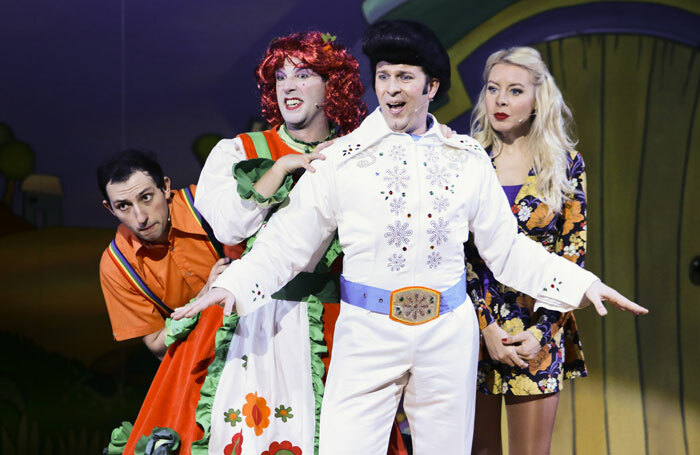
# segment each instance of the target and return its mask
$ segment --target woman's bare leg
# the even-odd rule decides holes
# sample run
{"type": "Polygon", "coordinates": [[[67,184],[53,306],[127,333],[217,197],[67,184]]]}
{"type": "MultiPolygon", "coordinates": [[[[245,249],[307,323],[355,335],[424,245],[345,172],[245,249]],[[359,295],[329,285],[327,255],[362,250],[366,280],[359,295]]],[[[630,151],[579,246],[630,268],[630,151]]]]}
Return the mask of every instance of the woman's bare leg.
{"type": "Polygon", "coordinates": [[[506,410],[508,426],[509,455],[549,455],[559,396],[559,392],[550,394],[530,396],[506,396],[506,410]]]}
{"type": "Polygon", "coordinates": [[[476,405],[474,431],[472,451],[472,455],[502,455],[501,429],[501,419],[502,395],[486,395],[478,391],[476,392],[476,405]]]}

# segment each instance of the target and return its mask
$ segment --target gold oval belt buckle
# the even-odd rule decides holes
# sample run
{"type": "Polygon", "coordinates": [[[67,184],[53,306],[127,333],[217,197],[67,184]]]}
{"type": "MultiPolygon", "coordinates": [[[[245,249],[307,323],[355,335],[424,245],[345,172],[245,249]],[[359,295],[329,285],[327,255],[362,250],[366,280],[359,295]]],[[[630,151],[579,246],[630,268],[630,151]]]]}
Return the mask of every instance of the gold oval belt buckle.
{"type": "Polygon", "coordinates": [[[415,286],[417,287],[407,287],[395,290],[390,294],[390,310],[389,315],[390,319],[404,324],[413,325],[417,325],[425,323],[437,318],[440,312],[440,292],[429,288],[415,286]]]}

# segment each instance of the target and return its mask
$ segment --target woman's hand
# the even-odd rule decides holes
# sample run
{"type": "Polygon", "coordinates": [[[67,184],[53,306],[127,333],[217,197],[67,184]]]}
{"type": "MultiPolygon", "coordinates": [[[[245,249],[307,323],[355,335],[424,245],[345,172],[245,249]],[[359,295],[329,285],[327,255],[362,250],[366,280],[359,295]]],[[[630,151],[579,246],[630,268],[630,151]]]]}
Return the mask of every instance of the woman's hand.
{"type": "Polygon", "coordinates": [[[214,265],[211,270],[206,284],[200,291],[196,297],[197,298],[201,297],[209,291],[211,285],[226,268],[227,268],[231,261],[231,258],[226,257],[218,260],[214,265]]]}
{"type": "Polygon", "coordinates": [[[647,309],[631,301],[615,290],[606,285],[599,280],[595,280],[586,291],[584,297],[584,306],[588,303],[592,303],[599,315],[604,316],[608,313],[602,301],[606,301],[612,304],[619,309],[623,311],[628,311],[636,315],[649,313],[647,309]]]}
{"type": "Polygon", "coordinates": [[[509,336],[497,323],[492,323],[482,330],[482,334],[489,354],[492,359],[510,366],[517,366],[521,368],[526,368],[528,363],[521,359],[517,352],[516,347],[512,346],[505,346],[504,342],[508,340],[509,336]]]}
{"type": "Polygon", "coordinates": [[[225,316],[231,315],[235,302],[234,296],[227,290],[223,288],[215,287],[210,289],[207,293],[202,296],[197,298],[191,303],[186,306],[178,308],[171,314],[171,318],[177,320],[193,316],[211,306],[216,305],[223,307],[225,316]]]}
{"type": "Polygon", "coordinates": [[[524,331],[515,335],[507,337],[507,340],[503,341],[503,344],[507,346],[514,346],[517,354],[522,360],[531,360],[535,358],[541,349],[540,343],[530,331],[524,331]]]}

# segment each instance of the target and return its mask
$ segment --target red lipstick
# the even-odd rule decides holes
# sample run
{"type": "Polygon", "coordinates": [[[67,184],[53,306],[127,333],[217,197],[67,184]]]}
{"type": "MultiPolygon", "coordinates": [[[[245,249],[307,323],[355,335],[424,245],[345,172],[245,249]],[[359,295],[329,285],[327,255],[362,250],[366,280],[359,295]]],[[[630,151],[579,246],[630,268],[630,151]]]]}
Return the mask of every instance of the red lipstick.
{"type": "Polygon", "coordinates": [[[509,116],[510,115],[500,112],[498,112],[494,114],[494,116],[497,120],[502,121],[508,118],[509,116]]]}
{"type": "Polygon", "coordinates": [[[296,97],[292,97],[294,98],[286,98],[284,99],[285,109],[290,111],[293,110],[300,108],[303,103],[303,101],[296,97]]]}

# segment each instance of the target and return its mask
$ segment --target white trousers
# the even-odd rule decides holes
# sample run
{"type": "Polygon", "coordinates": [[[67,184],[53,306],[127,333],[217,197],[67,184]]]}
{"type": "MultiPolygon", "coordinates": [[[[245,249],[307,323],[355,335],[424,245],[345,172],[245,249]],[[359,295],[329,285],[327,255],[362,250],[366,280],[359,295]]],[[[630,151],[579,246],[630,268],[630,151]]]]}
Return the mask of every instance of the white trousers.
{"type": "Polygon", "coordinates": [[[470,453],[472,441],[479,339],[478,326],[473,305],[468,300],[457,309],[425,324],[410,326],[390,320],[389,316],[371,312],[343,302],[335,329],[334,348],[323,400],[320,429],[320,455],[340,455],[345,454],[386,455],[391,428],[401,395],[405,392],[404,407],[409,422],[415,455],[462,455],[470,453]]]}

